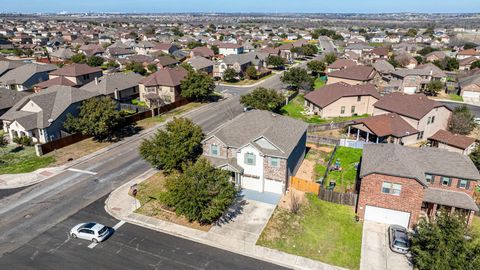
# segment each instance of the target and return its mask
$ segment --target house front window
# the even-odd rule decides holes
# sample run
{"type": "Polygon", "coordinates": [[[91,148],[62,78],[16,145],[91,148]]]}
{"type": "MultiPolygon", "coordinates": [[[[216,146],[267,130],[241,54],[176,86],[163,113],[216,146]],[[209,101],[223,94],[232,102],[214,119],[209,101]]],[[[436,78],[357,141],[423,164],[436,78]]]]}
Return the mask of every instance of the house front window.
{"type": "Polygon", "coordinates": [[[442,176],[441,181],[442,186],[450,186],[451,180],[452,179],[447,177],[443,177],[442,176]]]}
{"type": "Polygon", "coordinates": [[[272,167],[278,167],[280,166],[280,162],[279,158],[274,157],[270,157],[269,160],[271,168],[272,167]]]}
{"type": "Polygon", "coordinates": [[[345,106],[343,106],[342,105],[340,114],[344,114],[345,112],[345,106]]]}
{"type": "Polygon", "coordinates": [[[355,106],[351,106],[351,112],[352,114],[355,113],[355,106]]]}
{"type": "Polygon", "coordinates": [[[418,133],[417,136],[417,140],[423,139],[424,132],[422,131],[418,133]]]}
{"type": "Polygon", "coordinates": [[[357,96],[357,102],[360,102],[361,100],[361,96],[357,96]]]}
{"type": "Polygon", "coordinates": [[[399,196],[401,193],[402,185],[389,182],[383,182],[382,185],[382,193],[387,194],[389,194],[399,196]]]}
{"type": "Polygon", "coordinates": [[[210,148],[210,154],[213,156],[218,156],[219,154],[219,146],[214,144],[212,144],[210,148]]]}
{"type": "Polygon", "coordinates": [[[256,162],[255,161],[255,154],[251,153],[247,153],[249,152],[245,153],[244,158],[244,163],[248,165],[252,165],[254,166],[256,162]]]}
{"type": "Polygon", "coordinates": [[[427,182],[432,184],[434,181],[434,176],[429,174],[425,174],[425,178],[427,182]]]}
{"type": "Polygon", "coordinates": [[[457,180],[459,181],[458,183],[458,187],[464,189],[468,189],[468,180],[461,179],[457,180]]]}

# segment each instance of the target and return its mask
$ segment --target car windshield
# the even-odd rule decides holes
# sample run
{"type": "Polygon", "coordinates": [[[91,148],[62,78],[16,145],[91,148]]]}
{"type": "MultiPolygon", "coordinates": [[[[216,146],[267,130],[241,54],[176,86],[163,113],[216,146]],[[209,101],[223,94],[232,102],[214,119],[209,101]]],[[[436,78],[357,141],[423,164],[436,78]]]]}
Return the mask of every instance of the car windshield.
{"type": "Polygon", "coordinates": [[[99,230],[98,234],[99,232],[99,235],[102,235],[107,229],[107,227],[105,226],[100,230],[99,230]]]}
{"type": "Polygon", "coordinates": [[[395,240],[394,245],[394,246],[404,248],[408,248],[408,243],[404,241],[400,240],[395,240]]]}

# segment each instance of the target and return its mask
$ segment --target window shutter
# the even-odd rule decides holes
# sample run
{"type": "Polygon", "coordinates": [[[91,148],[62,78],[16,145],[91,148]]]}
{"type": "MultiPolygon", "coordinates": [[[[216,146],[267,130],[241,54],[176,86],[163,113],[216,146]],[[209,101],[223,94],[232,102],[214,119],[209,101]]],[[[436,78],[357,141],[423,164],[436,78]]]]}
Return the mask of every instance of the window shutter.
{"type": "Polygon", "coordinates": [[[452,178],[449,178],[448,186],[451,186],[452,180],[452,178]]]}
{"type": "Polygon", "coordinates": [[[248,160],[247,162],[248,158],[248,153],[245,153],[244,156],[244,164],[248,164],[248,160]]]}
{"type": "Polygon", "coordinates": [[[455,187],[459,188],[460,187],[461,179],[457,179],[457,186],[455,187]]]}
{"type": "Polygon", "coordinates": [[[432,175],[431,182],[432,185],[435,181],[435,175],[432,175]]]}
{"type": "Polygon", "coordinates": [[[464,188],[468,190],[470,186],[470,182],[472,181],[467,180],[466,188],[464,188]]]}

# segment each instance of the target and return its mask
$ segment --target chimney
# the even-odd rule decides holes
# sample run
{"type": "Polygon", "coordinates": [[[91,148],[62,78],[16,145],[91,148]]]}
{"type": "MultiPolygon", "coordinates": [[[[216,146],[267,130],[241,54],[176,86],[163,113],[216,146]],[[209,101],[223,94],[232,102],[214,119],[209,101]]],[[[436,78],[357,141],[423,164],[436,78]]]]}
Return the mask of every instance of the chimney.
{"type": "Polygon", "coordinates": [[[98,77],[95,77],[95,84],[98,85],[98,77]]]}

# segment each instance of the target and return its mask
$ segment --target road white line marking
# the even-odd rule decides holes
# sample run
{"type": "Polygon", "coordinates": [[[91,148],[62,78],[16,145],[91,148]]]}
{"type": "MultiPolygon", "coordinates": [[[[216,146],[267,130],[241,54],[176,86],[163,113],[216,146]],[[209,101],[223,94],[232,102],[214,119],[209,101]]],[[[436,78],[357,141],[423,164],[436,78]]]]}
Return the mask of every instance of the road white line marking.
{"type": "Polygon", "coordinates": [[[83,173],[86,174],[95,175],[98,173],[94,172],[83,170],[71,168],[67,169],[67,170],[75,172],[83,173]]]}
{"type": "Polygon", "coordinates": [[[117,223],[113,228],[115,231],[119,229],[117,228],[120,228],[124,223],[125,225],[125,221],[121,221],[117,223]]]}
{"type": "Polygon", "coordinates": [[[220,92],[223,93],[225,93],[230,90],[226,89],[220,92]]]}
{"type": "Polygon", "coordinates": [[[97,245],[99,244],[97,243],[92,243],[87,247],[91,249],[92,249],[97,245]]]}

